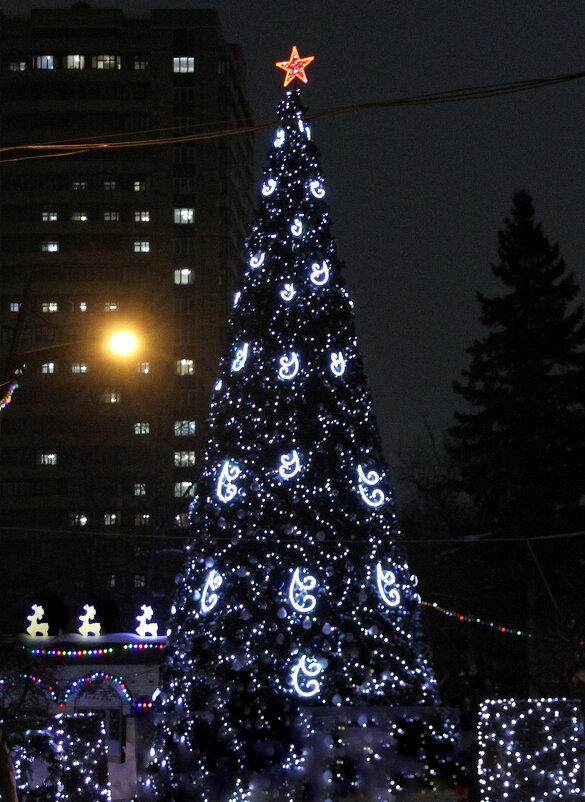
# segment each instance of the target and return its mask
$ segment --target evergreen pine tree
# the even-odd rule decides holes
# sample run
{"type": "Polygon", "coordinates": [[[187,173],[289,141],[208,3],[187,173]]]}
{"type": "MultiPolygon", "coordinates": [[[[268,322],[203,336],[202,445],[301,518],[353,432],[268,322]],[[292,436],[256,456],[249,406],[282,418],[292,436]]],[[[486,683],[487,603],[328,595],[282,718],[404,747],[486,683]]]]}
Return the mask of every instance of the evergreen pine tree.
{"type": "MultiPolygon", "coordinates": [[[[323,800],[328,795],[298,779],[304,769],[306,739],[315,729],[314,717],[332,710],[386,710],[395,705],[434,705],[437,701],[435,682],[421,635],[416,577],[411,574],[401,546],[388,477],[354,328],[353,305],[347,293],[330,228],[325,183],[297,90],[287,90],[277,112],[280,120],[262,185],[257,218],[247,245],[248,258],[230,320],[231,341],[216,384],[211,409],[211,432],[192,513],[193,536],[178,584],[157,700],[159,723],[146,790],[159,800],[323,800]]],[[[326,762],[330,786],[347,790],[357,782],[351,758],[326,762]]],[[[333,722],[331,745],[344,728],[333,722]]]]}
{"type": "Polygon", "coordinates": [[[453,384],[456,392],[467,402],[468,410],[454,414],[457,422],[450,430],[450,450],[460,468],[463,486],[475,501],[485,524],[502,533],[539,534],[562,524],[564,512],[582,496],[585,464],[584,352],[585,330],[582,305],[572,306],[580,290],[572,274],[567,272],[557,244],[551,244],[534,218],[533,202],[525,190],[514,194],[511,216],[499,236],[499,263],[492,265],[493,274],[505,284],[506,292],[493,297],[477,294],[481,309],[480,321],[489,331],[467,349],[472,360],[463,372],[464,380],[453,384]]]}

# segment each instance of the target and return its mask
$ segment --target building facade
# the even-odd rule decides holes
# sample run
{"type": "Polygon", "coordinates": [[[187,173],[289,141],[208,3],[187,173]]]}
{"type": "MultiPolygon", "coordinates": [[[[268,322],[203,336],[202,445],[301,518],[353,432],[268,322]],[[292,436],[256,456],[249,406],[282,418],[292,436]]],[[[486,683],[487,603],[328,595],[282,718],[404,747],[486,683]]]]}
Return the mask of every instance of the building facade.
{"type": "MultiPolygon", "coordinates": [[[[11,403],[0,412],[0,529],[6,568],[21,592],[23,610],[38,599],[27,592],[44,592],[47,610],[63,596],[78,604],[78,595],[122,607],[135,596],[143,599],[157,583],[159,596],[168,591],[159,569],[177,564],[176,548],[184,541],[188,506],[195,489],[198,456],[205,438],[205,420],[251,209],[252,143],[249,108],[245,95],[243,58],[237,46],[225,42],[215,10],[160,10],[140,18],[77,3],[70,9],[35,9],[26,17],[0,16],[0,289],[0,358],[2,362],[2,399],[18,381],[11,403]],[[123,330],[136,336],[136,348],[127,356],[113,355],[105,345],[109,336],[123,330]],[[62,570],[64,562],[76,564],[76,572],[62,570]]],[[[65,609],[52,628],[67,629],[65,609]]]]}

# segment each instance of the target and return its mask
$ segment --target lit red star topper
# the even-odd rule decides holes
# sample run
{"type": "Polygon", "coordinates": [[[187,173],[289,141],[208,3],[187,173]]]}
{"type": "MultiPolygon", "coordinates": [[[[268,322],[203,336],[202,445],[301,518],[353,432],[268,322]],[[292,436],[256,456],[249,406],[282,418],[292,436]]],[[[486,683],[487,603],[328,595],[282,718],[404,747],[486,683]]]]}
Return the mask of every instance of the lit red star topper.
{"type": "Polygon", "coordinates": [[[307,84],[308,80],[304,69],[314,60],[314,56],[300,58],[298,52],[297,47],[293,45],[289,61],[277,62],[276,66],[286,72],[284,83],[286,88],[295,78],[307,84]]]}

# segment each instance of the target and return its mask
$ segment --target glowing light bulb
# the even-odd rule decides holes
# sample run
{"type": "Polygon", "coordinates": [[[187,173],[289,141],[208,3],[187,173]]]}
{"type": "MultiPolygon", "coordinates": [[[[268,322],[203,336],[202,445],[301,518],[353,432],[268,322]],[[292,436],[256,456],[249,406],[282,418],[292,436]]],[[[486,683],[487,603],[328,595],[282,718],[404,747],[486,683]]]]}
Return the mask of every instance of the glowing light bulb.
{"type": "Polygon", "coordinates": [[[125,356],[134,352],[138,345],[138,339],[132,332],[126,330],[122,331],[118,331],[111,336],[108,342],[109,349],[115,354],[121,356],[125,356]]]}

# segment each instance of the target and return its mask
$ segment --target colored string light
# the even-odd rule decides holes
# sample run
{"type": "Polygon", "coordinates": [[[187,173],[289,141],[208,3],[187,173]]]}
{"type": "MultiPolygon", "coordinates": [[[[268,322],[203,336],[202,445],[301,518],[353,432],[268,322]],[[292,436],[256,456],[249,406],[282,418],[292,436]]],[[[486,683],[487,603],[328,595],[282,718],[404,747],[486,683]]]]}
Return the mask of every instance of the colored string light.
{"type": "Polygon", "coordinates": [[[10,404],[12,400],[13,393],[19,387],[18,383],[13,383],[9,385],[8,389],[2,398],[0,398],[0,411],[10,404]]]}
{"type": "Polygon", "coordinates": [[[91,649],[58,649],[36,648],[29,648],[28,652],[32,655],[36,656],[49,657],[68,658],[109,657],[120,651],[132,651],[163,650],[165,646],[166,636],[161,642],[151,643],[128,643],[115,646],[91,649]]]}
{"type": "Polygon", "coordinates": [[[484,620],[478,617],[466,615],[452,611],[442,607],[439,604],[422,601],[422,605],[441,613],[447,617],[454,618],[461,622],[477,624],[490,628],[502,633],[514,635],[520,637],[531,638],[535,637],[532,633],[528,633],[518,629],[505,626],[484,620]]]}

